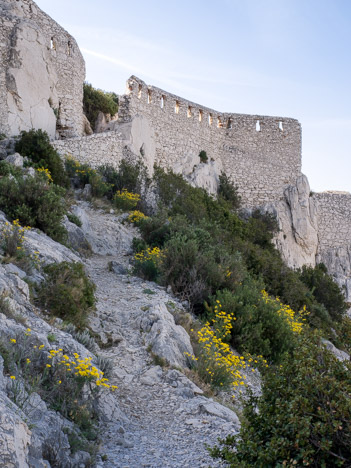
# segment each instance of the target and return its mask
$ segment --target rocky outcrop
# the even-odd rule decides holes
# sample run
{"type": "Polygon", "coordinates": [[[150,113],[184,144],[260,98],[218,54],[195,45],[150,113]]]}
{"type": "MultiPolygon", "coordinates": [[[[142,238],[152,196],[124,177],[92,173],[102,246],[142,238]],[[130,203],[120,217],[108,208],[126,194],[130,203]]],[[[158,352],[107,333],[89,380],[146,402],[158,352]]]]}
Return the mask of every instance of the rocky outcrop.
{"type": "Polygon", "coordinates": [[[211,194],[216,195],[218,191],[219,183],[219,177],[222,171],[222,165],[220,160],[210,160],[207,162],[201,162],[199,156],[193,153],[186,154],[171,168],[175,173],[180,174],[193,186],[203,188],[211,194]]]}
{"type": "Polygon", "coordinates": [[[268,206],[267,210],[272,212],[276,215],[279,225],[279,232],[274,241],[277,247],[288,265],[294,268],[298,268],[305,264],[315,266],[318,243],[318,206],[314,199],[310,196],[310,189],[307,177],[303,175],[297,179],[296,184],[288,187],[284,192],[284,199],[273,206],[268,206]]]}
{"type": "Polygon", "coordinates": [[[64,29],[38,8],[32,0],[0,0],[0,133],[10,136],[18,135],[22,130],[39,129],[45,130],[53,140],[56,136],[65,137],[84,135],[84,127],[82,106],[83,92],[83,83],[85,76],[85,64],[75,40],[64,29]]]}
{"type": "MultiPolygon", "coordinates": [[[[320,250],[317,256],[317,262],[322,263],[326,266],[328,271],[333,277],[337,283],[342,289],[344,292],[347,302],[351,305],[351,241],[349,245],[341,246],[324,250],[320,250]]],[[[351,307],[348,312],[351,318],[351,307]]]]}

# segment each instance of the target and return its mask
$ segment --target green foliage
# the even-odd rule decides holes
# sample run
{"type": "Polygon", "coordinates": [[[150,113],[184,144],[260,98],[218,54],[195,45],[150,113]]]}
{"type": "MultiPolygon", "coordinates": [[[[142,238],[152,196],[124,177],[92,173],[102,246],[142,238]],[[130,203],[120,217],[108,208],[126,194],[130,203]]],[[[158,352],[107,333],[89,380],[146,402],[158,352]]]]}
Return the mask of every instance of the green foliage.
{"type": "Polygon", "coordinates": [[[141,162],[134,164],[127,162],[125,159],[120,162],[118,169],[108,165],[102,166],[95,170],[87,164],[81,163],[71,156],[65,157],[65,167],[68,175],[72,180],[76,188],[84,188],[85,184],[90,184],[92,188],[92,196],[99,198],[105,197],[111,201],[114,197],[116,192],[126,190],[130,192],[140,194],[143,181],[146,176],[146,169],[141,162]]]}
{"type": "Polygon", "coordinates": [[[22,169],[11,164],[5,161],[0,161],[0,176],[7,176],[11,174],[12,175],[15,177],[17,177],[21,175],[22,173],[22,169]]]}
{"type": "Polygon", "coordinates": [[[46,281],[42,285],[38,287],[38,298],[41,305],[47,308],[54,315],[72,323],[78,328],[82,328],[86,325],[88,312],[95,305],[95,298],[94,294],[95,286],[89,279],[84,271],[83,265],[79,263],[63,262],[59,264],[51,264],[44,268],[46,275],[46,281]]]}
{"type": "Polygon", "coordinates": [[[4,133],[0,133],[0,141],[6,139],[6,135],[4,133]]]}
{"type": "Polygon", "coordinates": [[[269,213],[258,210],[254,210],[253,212],[247,221],[246,228],[246,239],[254,244],[266,249],[274,250],[274,247],[272,243],[273,236],[278,232],[278,224],[275,216],[269,213]]]}
{"type": "Polygon", "coordinates": [[[232,322],[230,341],[234,348],[243,353],[247,352],[253,355],[261,355],[270,361],[276,362],[279,361],[285,352],[291,351],[295,343],[295,336],[284,316],[278,313],[279,307],[279,303],[266,302],[262,295],[263,284],[248,277],[242,284],[233,291],[225,290],[218,291],[216,295],[211,298],[211,305],[209,317],[213,317],[213,309],[218,299],[227,314],[233,314],[236,320],[232,322]]]}
{"type": "Polygon", "coordinates": [[[351,453],[351,366],[349,362],[341,363],[320,344],[318,335],[303,336],[291,355],[285,357],[280,367],[271,367],[263,377],[263,395],[258,398],[252,397],[246,405],[244,413],[245,418],[239,437],[229,437],[222,442],[222,447],[217,447],[211,450],[213,456],[226,460],[232,468],[256,467],[263,468],[304,466],[323,467],[350,467],[351,453]],[[236,451],[232,450],[235,445],[236,451]]]}
{"type": "Polygon", "coordinates": [[[66,210],[64,199],[65,191],[63,188],[48,182],[46,176],[36,172],[34,177],[29,176],[25,178],[22,175],[15,178],[8,176],[0,179],[0,208],[12,219],[18,219],[21,225],[23,225],[39,228],[55,240],[60,241],[65,240],[66,232],[61,222],[66,210]]]}
{"type": "Polygon", "coordinates": [[[105,114],[109,114],[113,116],[117,113],[118,109],[118,97],[115,93],[111,92],[106,92],[99,89],[95,89],[92,85],[88,83],[84,83],[83,88],[83,106],[84,112],[90,123],[92,128],[94,129],[97,117],[99,112],[103,112],[105,114]]]}
{"type": "Polygon", "coordinates": [[[99,168],[100,173],[104,179],[111,187],[111,194],[108,198],[112,198],[116,191],[121,191],[124,189],[131,192],[140,194],[142,181],[146,179],[146,169],[142,162],[131,163],[122,158],[117,170],[110,166],[106,165],[99,168]]]}
{"type": "Polygon", "coordinates": [[[55,184],[68,188],[69,184],[69,180],[65,171],[63,162],[57,152],[50,143],[49,137],[47,133],[41,130],[35,130],[33,129],[27,132],[25,131],[21,132],[21,138],[17,141],[15,149],[23,156],[27,156],[31,160],[31,164],[36,168],[41,168],[48,169],[55,184]]]}
{"type": "Polygon", "coordinates": [[[230,202],[232,209],[236,210],[240,208],[241,200],[237,187],[232,184],[229,180],[228,176],[227,176],[223,171],[219,177],[219,181],[218,196],[229,202],[230,202]]]}
{"type": "Polygon", "coordinates": [[[201,150],[199,154],[199,156],[201,163],[207,163],[208,161],[208,157],[206,151],[202,150],[201,150]]]}
{"type": "Polygon", "coordinates": [[[97,170],[93,169],[87,164],[83,164],[78,161],[71,156],[65,157],[65,165],[66,171],[68,175],[72,180],[75,187],[79,188],[83,188],[87,184],[91,184],[92,196],[100,198],[107,194],[111,188],[110,185],[105,182],[101,174],[97,170]]]}
{"type": "Polygon", "coordinates": [[[164,245],[164,257],[160,267],[163,280],[172,287],[172,290],[183,298],[189,301],[192,306],[201,305],[206,298],[218,290],[226,287],[230,287],[237,281],[241,280],[245,270],[239,255],[230,255],[218,246],[210,245],[209,238],[207,244],[201,241],[201,237],[204,238],[207,233],[201,229],[189,228],[187,233],[174,233],[172,237],[164,245]]]}
{"type": "MultiPolygon", "coordinates": [[[[287,267],[271,240],[278,229],[277,221],[272,215],[256,210],[248,217],[242,218],[234,211],[238,207],[236,190],[222,174],[222,188],[216,201],[202,189],[192,187],[180,176],[156,167],[154,176],[155,190],[159,199],[158,213],[139,223],[143,238],[149,247],[161,247],[165,256],[160,266],[161,273],[158,277],[160,281],[170,284],[176,293],[189,299],[197,311],[203,311],[198,301],[202,299],[208,300],[209,295],[215,294],[217,290],[228,289],[235,292],[237,286],[234,282],[243,278],[243,270],[247,270],[249,275],[256,280],[262,280],[262,288],[275,297],[279,297],[284,304],[290,305],[293,310],[299,311],[306,305],[310,313],[307,318],[310,324],[315,327],[323,327],[327,334],[332,324],[334,295],[331,301],[316,299],[317,288],[307,285],[300,273],[287,267]],[[241,257],[241,274],[237,275],[238,264],[232,267],[229,259],[241,257]],[[223,281],[223,271],[228,271],[231,282],[227,279],[223,281]]],[[[338,287],[334,283],[332,288],[337,296],[338,287]]],[[[343,306],[335,301],[339,308],[343,306]]]]}
{"type": "Polygon", "coordinates": [[[82,223],[79,217],[71,213],[67,213],[67,217],[69,221],[73,223],[79,227],[83,226],[82,225],[82,223]]]}
{"type": "Polygon", "coordinates": [[[318,264],[315,268],[304,266],[301,272],[300,278],[312,292],[317,301],[325,306],[333,320],[340,321],[348,308],[343,294],[338,286],[327,272],[327,270],[324,264],[318,264]]]}

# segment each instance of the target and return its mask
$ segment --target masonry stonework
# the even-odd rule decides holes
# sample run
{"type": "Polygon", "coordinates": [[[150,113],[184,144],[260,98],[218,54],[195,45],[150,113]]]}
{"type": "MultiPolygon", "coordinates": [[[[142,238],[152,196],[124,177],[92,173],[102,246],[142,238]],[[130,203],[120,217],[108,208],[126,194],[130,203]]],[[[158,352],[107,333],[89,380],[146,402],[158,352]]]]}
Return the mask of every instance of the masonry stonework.
{"type": "Polygon", "coordinates": [[[119,121],[126,122],[138,115],[146,116],[155,130],[156,142],[156,162],[163,167],[173,168],[181,158],[189,154],[198,155],[201,150],[205,151],[210,159],[219,160],[225,172],[238,186],[245,204],[251,206],[274,201],[283,197],[284,188],[294,183],[301,174],[301,126],[297,120],[283,117],[273,117],[227,113],[222,113],[191,102],[155,87],[147,85],[141,80],[133,75],[127,82],[127,94],[120,98],[119,121]]]}
{"type": "Polygon", "coordinates": [[[313,198],[317,200],[318,206],[318,220],[319,242],[319,249],[324,250],[331,248],[343,246],[349,244],[351,247],[351,194],[347,192],[324,192],[313,194],[313,198]]]}
{"type": "Polygon", "coordinates": [[[45,13],[31,0],[0,0],[0,132],[10,136],[17,135],[22,130],[28,130],[32,128],[41,128],[47,131],[52,138],[63,138],[83,135],[83,84],[85,76],[85,63],[75,39],[45,13]]]}

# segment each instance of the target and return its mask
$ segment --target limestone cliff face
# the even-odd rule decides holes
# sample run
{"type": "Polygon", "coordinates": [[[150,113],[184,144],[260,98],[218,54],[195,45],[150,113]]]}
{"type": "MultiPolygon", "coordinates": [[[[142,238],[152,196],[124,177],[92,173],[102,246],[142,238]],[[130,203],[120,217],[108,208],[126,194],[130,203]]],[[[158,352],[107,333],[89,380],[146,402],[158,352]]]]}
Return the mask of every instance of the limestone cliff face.
{"type": "Polygon", "coordinates": [[[279,223],[280,231],[275,240],[276,246],[281,252],[284,259],[288,265],[294,268],[298,268],[305,264],[314,266],[315,264],[318,245],[318,207],[316,202],[310,195],[310,189],[307,177],[304,174],[297,179],[296,184],[288,187],[284,192],[284,200],[277,203],[271,211],[275,212],[279,223]]]}
{"type": "Polygon", "coordinates": [[[46,130],[52,139],[56,137],[75,137],[84,134],[84,127],[82,103],[83,95],[83,83],[85,76],[85,64],[76,42],[64,29],[38,8],[32,0],[0,0],[0,132],[10,136],[18,135],[21,131],[33,128],[46,130]]]}
{"type": "Polygon", "coordinates": [[[297,179],[296,184],[288,187],[284,192],[285,199],[274,204],[265,206],[266,210],[275,214],[278,220],[280,231],[274,240],[276,246],[289,266],[299,268],[306,264],[313,266],[319,263],[324,263],[328,270],[338,284],[344,291],[347,302],[351,303],[351,194],[343,192],[331,192],[319,193],[311,195],[307,177],[303,175],[297,179]]]}

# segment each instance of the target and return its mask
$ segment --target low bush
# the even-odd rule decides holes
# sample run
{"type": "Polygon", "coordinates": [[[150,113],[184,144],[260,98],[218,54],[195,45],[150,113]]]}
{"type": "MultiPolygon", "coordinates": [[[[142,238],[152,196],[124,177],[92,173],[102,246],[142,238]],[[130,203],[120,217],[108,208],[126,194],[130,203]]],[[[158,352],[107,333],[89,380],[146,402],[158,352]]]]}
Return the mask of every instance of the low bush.
{"type": "Polygon", "coordinates": [[[71,213],[67,213],[67,217],[70,222],[75,224],[76,226],[80,227],[82,226],[82,222],[79,217],[71,213]]]}
{"type": "Polygon", "coordinates": [[[238,193],[238,188],[231,183],[227,175],[223,171],[219,177],[219,181],[218,196],[229,202],[230,202],[232,209],[236,210],[240,208],[241,201],[241,197],[238,193]]]}
{"type": "Polygon", "coordinates": [[[108,198],[112,198],[116,191],[128,190],[127,191],[140,194],[143,184],[148,182],[147,179],[147,172],[146,168],[141,161],[132,163],[122,158],[117,170],[111,166],[106,165],[99,168],[99,172],[103,177],[106,182],[110,185],[111,189],[108,198]]]}
{"type": "Polygon", "coordinates": [[[0,176],[7,176],[11,174],[12,175],[15,177],[17,177],[21,175],[22,173],[22,169],[19,167],[14,166],[14,165],[9,163],[5,161],[0,161],[0,176]]]}
{"type": "Polygon", "coordinates": [[[95,304],[95,298],[94,294],[95,286],[89,279],[84,271],[83,265],[79,263],[63,262],[59,264],[52,264],[45,267],[46,281],[38,287],[38,299],[41,305],[48,309],[54,315],[74,324],[78,328],[82,328],[86,326],[88,313],[95,304]]]}
{"type": "Polygon", "coordinates": [[[66,208],[64,199],[65,191],[63,188],[48,182],[47,177],[43,174],[36,172],[35,177],[29,176],[25,177],[21,175],[16,178],[8,176],[0,179],[0,208],[12,219],[17,219],[22,226],[24,225],[39,228],[55,240],[60,241],[64,241],[66,236],[66,231],[61,223],[63,217],[66,212],[66,208]]]}
{"type": "Polygon", "coordinates": [[[139,194],[130,192],[125,189],[121,190],[123,191],[117,191],[113,199],[114,203],[114,205],[118,208],[123,210],[128,211],[132,210],[136,208],[140,200],[140,196],[139,194]]]}
{"type": "MultiPolygon", "coordinates": [[[[196,344],[195,348],[195,355],[186,354],[192,363],[192,368],[197,371],[202,381],[209,384],[214,388],[226,389],[230,388],[234,389],[245,384],[244,380],[246,379],[242,370],[251,367],[249,363],[245,361],[244,357],[234,353],[226,342],[226,338],[230,335],[235,317],[227,313],[222,308],[222,306],[218,300],[213,309],[212,318],[208,321],[193,335],[196,344]]],[[[252,369],[253,373],[256,370],[252,369]]]]}
{"type": "Polygon", "coordinates": [[[202,150],[201,150],[199,154],[199,156],[201,163],[207,163],[208,161],[208,157],[206,151],[202,150]]]}
{"type": "Polygon", "coordinates": [[[156,248],[147,248],[146,250],[142,250],[135,254],[134,259],[134,272],[145,279],[151,281],[156,281],[160,274],[160,266],[163,260],[163,252],[159,248],[155,247],[156,248]]]}
{"type": "Polygon", "coordinates": [[[99,369],[93,365],[90,358],[82,358],[76,353],[72,356],[64,353],[63,349],[55,349],[47,350],[32,334],[28,327],[26,331],[8,339],[2,338],[0,342],[0,351],[4,359],[4,371],[11,376],[11,384],[8,388],[8,393],[10,397],[21,409],[33,392],[38,393],[45,402],[55,411],[59,411],[61,415],[75,423],[80,430],[79,437],[88,440],[95,440],[97,436],[97,419],[94,408],[94,401],[100,389],[114,391],[117,387],[110,384],[99,369]]]}
{"type": "Polygon", "coordinates": [[[92,168],[87,164],[83,164],[71,156],[65,156],[65,168],[68,175],[72,180],[73,184],[76,188],[83,188],[87,184],[91,184],[92,196],[100,198],[107,194],[111,188],[109,184],[105,182],[101,174],[96,170],[92,168]]]}
{"type": "Polygon", "coordinates": [[[262,284],[247,278],[235,291],[223,290],[218,292],[211,300],[211,306],[207,308],[209,318],[213,317],[215,308],[218,301],[222,304],[223,309],[231,316],[236,317],[231,326],[230,341],[234,348],[243,353],[247,352],[253,355],[261,355],[271,362],[278,362],[286,352],[291,352],[296,342],[296,335],[301,332],[305,317],[301,314],[296,314],[290,307],[283,304],[277,299],[271,297],[262,289],[262,284]]]}
{"type": "Polygon", "coordinates": [[[31,164],[37,169],[48,169],[54,183],[67,188],[69,185],[69,180],[65,171],[64,165],[59,155],[50,143],[49,137],[47,133],[41,130],[33,130],[33,129],[27,132],[23,131],[20,138],[17,142],[15,148],[22,156],[26,156],[31,160],[31,164]]]}
{"type": "Polygon", "coordinates": [[[300,277],[304,284],[312,291],[315,298],[319,303],[324,305],[333,321],[340,321],[348,308],[345,298],[342,292],[338,286],[327,272],[327,270],[324,264],[318,264],[315,268],[304,266],[301,271],[300,277]]]}
{"type": "Polygon", "coordinates": [[[89,121],[93,130],[94,129],[97,117],[99,112],[102,112],[106,114],[113,116],[117,113],[118,109],[118,97],[115,93],[111,92],[106,92],[100,89],[96,89],[90,84],[86,82],[83,86],[83,106],[84,112],[89,121]]]}
{"type": "Polygon", "coordinates": [[[222,446],[210,450],[213,456],[227,461],[232,468],[248,468],[253,466],[258,468],[306,466],[321,467],[350,467],[351,453],[351,366],[350,362],[340,362],[320,344],[318,335],[303,334],[293,352],[283,360],[280,366],[268,369],[263,378],[263,392],[261,397],[251,397],[244,410],[244,420],[239,437],[231,436],[221,442],[222,446]]]}

